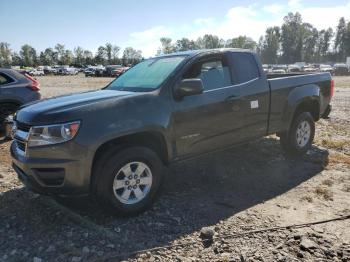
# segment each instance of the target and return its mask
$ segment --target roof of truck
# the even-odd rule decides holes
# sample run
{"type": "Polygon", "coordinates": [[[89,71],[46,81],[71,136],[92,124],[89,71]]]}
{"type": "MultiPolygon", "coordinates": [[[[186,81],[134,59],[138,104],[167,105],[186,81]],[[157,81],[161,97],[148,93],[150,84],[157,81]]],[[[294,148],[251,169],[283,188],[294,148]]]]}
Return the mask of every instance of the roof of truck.
{"type": "Polygon", "coordinates": [[[162,57],[179,56],[194,56],[199,54],[208,53],[221,53],[229,51],[242,52],[246,52],[253,53],[252,51],[247,49],[233,48],[219,48],[215,49],[210,49],[192,50],[184,51],[171,53],[169,54],[163,54],[156,57],[162,57]]]}

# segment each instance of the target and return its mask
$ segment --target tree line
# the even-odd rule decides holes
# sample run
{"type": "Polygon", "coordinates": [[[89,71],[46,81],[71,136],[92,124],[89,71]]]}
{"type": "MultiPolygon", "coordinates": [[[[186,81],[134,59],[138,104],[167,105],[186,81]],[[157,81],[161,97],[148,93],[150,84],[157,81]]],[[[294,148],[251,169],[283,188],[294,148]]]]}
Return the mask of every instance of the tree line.
{"type": "Polygon", "coordinates": [[[277,63],[289,64],[301,61],[311,63],[334,62],[345,62],[346,57],[350,56],[350,22],[345,21],[344,17],[340,18],[338,25],[335,32],[332,28],[318,30],[310,24],[303,21],[301,16],[298,12],[294,14],[290,13],[285,17],[282,26],[275,26],[267,28],[264,36],[261,36],[258,42],[246,36],[241,36],[227,40],[221,39],[217,36],[209,34],[203,36],[194,41],[187,38],[183,38],[174,42],[169,38],[160,38],[161,46],[158,51],[158,54],[165,53],[165,54],[180,51],[203,49],[222,48],[226,47],[250,49],[256,51],[260,56],[263,63],[270,64],[279,64],[277,63]]]}
{"type": "Polygon", "coordinates": [[[125,48],[121,57],[119,57],[120,47],[107,42],[104,46],[100,46],[95,54],[90,51],[78,46],[72,50],[66,49],[63,44],[56,44],[54,48],[47,48],[43,51],[39,53],[35,50],[35,48],[27,44],[22,46],[19,52],[12,52],[8,43],[0,42],[0,67],[18,66],[25,67],[30,67],[42,65],[46,65],[50,66],[55,65],[69,65],[77,67],[81,67],[85,65],[117,65],[115,64],[131,65],[135,64],[142,60],[142,52],[131,47],[125,48]]]}
{"type": "MultiPolygon", "coordinates": [[[[319,30],[309,23],[304,22],[300,13],[290,13],[284,17],[283,25],[270,27],[266,29],[265,35],[261,36],[258,42],[247,36],[241,36],[234,38],[225,40],[211,34],[207,34],[195,40],[191,40],[187,38],[183,38],[173,42],[171,38],[165,37],[160,39],[161,46],[157,51],[157,55],[181,51],[201,49],[208,49],[228,47],[250,49],[256,51],[260,56],[263,63],[270,64],[284,63],[288,64],[302,61],[310,63],[335,62],[344,62],[346,57],[350,56],[350,22],[346,21],[344,17],[340,19],[335,31],[331,28],[319,30]]],[[[43,51],[39,53],[31,46],[27,44],[23,45],[19,52],[12,52],[8,43],[0,42],[0,67],[17,66],[60,65],[71,65],[79,67],[86,65],[101,65],[115,64],[132,65],[137,63],[142,60],[142,52],[131,47],[125,48],[120,58],[120,47],[109,43],[99,47],[95,54],[78,46],[72,50],[66,49],[64,45],[58,44],[53,48],[47,48],[43,51]]]]}

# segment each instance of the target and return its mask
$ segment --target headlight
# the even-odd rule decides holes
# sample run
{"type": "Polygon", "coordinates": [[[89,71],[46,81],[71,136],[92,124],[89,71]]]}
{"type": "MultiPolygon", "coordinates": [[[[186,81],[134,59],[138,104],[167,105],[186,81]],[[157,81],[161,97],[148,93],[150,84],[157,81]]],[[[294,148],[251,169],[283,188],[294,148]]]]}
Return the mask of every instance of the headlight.
{"type": "Polygon", "coordinates": [[[68,141],[74,138],[78,131],[81,122],[77,121],[75,122],[55,125],[39,126],[34,126],[30,128],[28,140],[28,146],[31,147],[47,145],[56,144],[68,141]]]}

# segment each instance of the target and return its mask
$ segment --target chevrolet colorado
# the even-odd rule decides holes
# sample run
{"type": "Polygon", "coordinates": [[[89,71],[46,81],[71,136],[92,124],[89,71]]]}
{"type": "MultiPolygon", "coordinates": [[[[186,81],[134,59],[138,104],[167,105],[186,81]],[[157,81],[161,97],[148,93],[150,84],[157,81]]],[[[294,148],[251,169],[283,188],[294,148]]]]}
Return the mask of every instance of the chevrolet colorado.
{"type": "Polygon", "coordinates": [[[291,154],[303,154],[309,149],[313,141],[316,121],[329,115],[334,86],[329,73],[306,74],[266,75],[256,54],[246,50],[230,49],[217,49],[184,52],[160,56],[142,61],[101,90],[57,97],[25,106],[16,114],[13,133],[14,141],[11,147],[13,167],[24,184],[38,193],[65,196],[92,195],[104,206],[119,214],[134,214],[145,210],[154,200],[162,180],[164,166],[172,162],[187,159],[201,154],[226,148],[264,136],[277,133],[284,149],[291,154]]]}

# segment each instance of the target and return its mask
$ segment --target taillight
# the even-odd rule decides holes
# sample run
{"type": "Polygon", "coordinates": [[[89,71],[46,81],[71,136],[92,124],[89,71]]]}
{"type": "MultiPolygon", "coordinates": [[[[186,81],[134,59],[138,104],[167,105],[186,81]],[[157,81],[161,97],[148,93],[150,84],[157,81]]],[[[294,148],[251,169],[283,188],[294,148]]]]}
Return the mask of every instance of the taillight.
{"type": "Polygon", "coordinates": [[[334,95],[334,80],[331,80],[330,93],[330,97],[331,99],[334,95]]]}
{"type": "Polygon", "coordinates": [[[27,74],[25,74],[25,77],[32,82],[30,86],[28,87],[33,91],[39,91],[40,89],[40,85],[38,81],[29,75],[27,74]]]}

